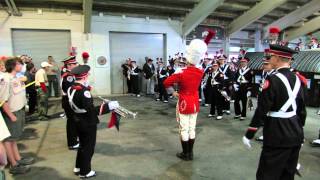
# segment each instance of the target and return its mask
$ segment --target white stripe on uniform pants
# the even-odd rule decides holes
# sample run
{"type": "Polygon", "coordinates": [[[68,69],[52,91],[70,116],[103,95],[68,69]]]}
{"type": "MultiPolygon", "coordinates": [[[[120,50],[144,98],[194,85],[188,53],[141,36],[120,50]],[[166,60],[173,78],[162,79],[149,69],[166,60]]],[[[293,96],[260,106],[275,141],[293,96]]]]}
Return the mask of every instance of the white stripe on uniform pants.
{"type": "Polygon", "coordinates": [[[180,134],[182,141],[188,141],[190,139],[195,139],[195,132],[197,116],[198,113],[188,114],[184,114],[178,113],[179,115],[179,126],[180,134]]]}

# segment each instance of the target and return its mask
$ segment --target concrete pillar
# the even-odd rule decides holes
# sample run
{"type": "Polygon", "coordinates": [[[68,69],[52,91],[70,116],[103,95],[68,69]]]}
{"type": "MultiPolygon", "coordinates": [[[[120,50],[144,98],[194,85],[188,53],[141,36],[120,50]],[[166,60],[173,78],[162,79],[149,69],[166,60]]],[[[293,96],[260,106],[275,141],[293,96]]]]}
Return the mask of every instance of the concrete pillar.
{"type": "Polygon", "coordinates": [[[230,38],[231,37],[227,36],[224,38],[223,46],[224,54],[227,56],[229,56],[230,42],[230,38]]]}
{"type": "Polygon", "coordinates": [[[255,41],[254,45],[256,53],[257,52],[261,52],[263,50],[262,47],[263,49],[262,42],[262,38],[261,33],[263,32],[259,29],[256,29],[255,32],[255,41]]]}

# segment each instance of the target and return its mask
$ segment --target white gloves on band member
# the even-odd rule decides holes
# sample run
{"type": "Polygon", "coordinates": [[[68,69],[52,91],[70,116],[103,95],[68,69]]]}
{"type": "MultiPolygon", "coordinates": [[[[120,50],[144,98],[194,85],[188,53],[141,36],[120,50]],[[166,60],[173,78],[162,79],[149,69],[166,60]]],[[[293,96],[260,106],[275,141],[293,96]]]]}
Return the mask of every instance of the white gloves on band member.
{"type": "Polygon", "coordinates": [[[119,108],[120,105],[119,105],[118,101],[112,101],[108,102],[108,104],[109,110],[113,110],[119,108]]]}
{"type": "Polygon", "coordinates": [[[234,90],[237,91],[239,90],[239,85],[237,84],[233,84],[234,90]]]}
{"type": "Polygon", "coordinates": [[[250,97],[251,95],[251,91],[248,91],[247,93],[247,97],[250,97]]]}
{"type": "Polygon", "coordinates": [[[242,141],[245,146],[249,149],[251,149],[251,146],[250,141],[247,137],[243,136],[242,141]]]}

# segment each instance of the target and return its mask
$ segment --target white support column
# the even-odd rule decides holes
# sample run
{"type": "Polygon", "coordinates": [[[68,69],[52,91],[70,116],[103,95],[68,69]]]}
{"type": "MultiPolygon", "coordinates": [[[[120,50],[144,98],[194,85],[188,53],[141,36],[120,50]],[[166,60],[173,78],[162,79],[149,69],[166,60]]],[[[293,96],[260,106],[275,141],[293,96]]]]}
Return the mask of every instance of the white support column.
{"type": "Polygon", "coordinates": [[[230,37],[228,36],[226,36],[224,40],[223,45],[224,54],[227,56],[229,56],[230,42],[230,37]]]}
{"type": "Polygon", "coordinates": [[[84,33],[90,33],[91,31],[91,26],[92,10],[93,0],[83,0],[83,6],[84,22],[84,33]]]}
{"type": "Polygon", "coordinates": [[[225,1],[223,0],[203,0],[199,2],[199,3],[186,17],[182,25],[182,36],[186,36],[187,35],[198,25],[218,7],[225,1]]]}
{"type": "Polygon", "coordinates": [[[281,18],[267,26],[263,28],[264,34],[264,38],[266,38],[268,33],[267,33],[269,28],[272,26],[274,26],[278,27],[282,30],[298,22],[302,19],[307,17],[320,10],[320,0],[312,0],[312,1],[299,8],[296,10],[281,18]]]}
{"type": "Polygon", "coordinates": [[[270,12],[274,9],[286,2],[287,0],[263,0],[257,4],[252,8],[239,17],[232,21],[227,28],[227,35],[230,35],[238,31],[239,31],[247,26],[260,18],[270,12]]]}
{"type": "Polygon", "coordinates": [[[262,45],[261,32],[263,32],[259,29],[256,29],[255,32],[255,51],[257,52],[261,52],[262,50],[262,45]]]}
{"type": "Polygon", "coordinates": [[[320,28],[320,16],[317,17],[309,21],[302,26],[302,27],[291,30],[286,32],[285,40],[289,41],[304,35],[317,30],[320,28]]]}

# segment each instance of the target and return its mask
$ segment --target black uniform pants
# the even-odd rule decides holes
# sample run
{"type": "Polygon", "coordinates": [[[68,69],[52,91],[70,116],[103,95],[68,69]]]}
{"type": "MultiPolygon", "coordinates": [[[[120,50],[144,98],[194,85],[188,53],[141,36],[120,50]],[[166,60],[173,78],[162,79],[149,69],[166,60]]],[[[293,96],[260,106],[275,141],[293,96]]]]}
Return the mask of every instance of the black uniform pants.
{"type": "Polygon", "coordinates": [[[28,102],[29,110],[29,114],[33,114],[35,111],[35,110],[37,103],[37,92],[35,88],[31,89],[27,89],[27,91],[26,91],[28,95],[28,102]]]}
{"type": "Polygon", "coordinates": [[[215,115],[216,110],[217,110],[217,114],[218,116],[222,116],[223,114],[223,104],[224,98],[219,91],[218,87],[219,86],[215,85],[212,87],[211,94],[211,98],[210,102],[211,106],[210,109],[210,113],[211,115],[215,115]]]}
{"type": "Polygon", "coordinates": [[[247,103],[247,91],[248,93],[247,88],[248,87],[240,85],[239,89],[235,93],[235,101],[234,103],[235,115],[241,115],[241,117],[246,117],[247,103]],[[242,110],[240,106],[240,101],[241,101],[242,106],[242,110]]]}
{"type": "Polygon", "coordinates": [[[132,88],[131,81],[126,77],[127,84],[128,92],[128,93],[132,93],[132,88]]]}
{"type": "Polygon", "coordinates": [[[132,93],[136,94],[140,94],[139,80],[139,76],[137,75],[131,75],[130,78],[132,89],[132,93]]]}
{"type": "Polygon", "coordinates": [[[159,92],[159,99],[162,100],[162,98],[167,101],[168,101],[168,95],[163,83],[164,82],[166,78],[159,78],[158,84],[159,92]]]}
{"type": "Polygon", "coordinates": [[[295,146],[297,147],[283,148],[267,147],[263,147],[262,150],[259,165],[256,176],[257,180],[294,180],[294,176],[296,171],[297,162],[298,164],[299,153],[301,146],[295,146]]]}
{"type": "Polygon", "coordinates": [[[71,108],[68,101],[68,97],[67,96],[63,96],[62,99],[62,106],[65,112],[65,113],[67,120],[66,127],[67,141],[68,147],[70,147],[78,144],[78,134],[75,120],[74,119],[74,112],[71,108]]]}
{"type": "Polygon", "coordinates": [[[205,104],[211,104],[212,88],[210,85],[206,85],[204,89],[203,90],[205,102],[205,104]]]}
{"type": "Polygon", "coordinates": [[[97,126],[98,125],[92,125],[85,127],[79,122],[78,124],[77,122],[77,129],[79,136],[80,143],[80,147],[78,150],[76,160],[76,168],[80,168],[80,175],[84,175],[88,174],[91,170],[91,160],[94,153],[95,146],[96,142],[97,126]]]}

